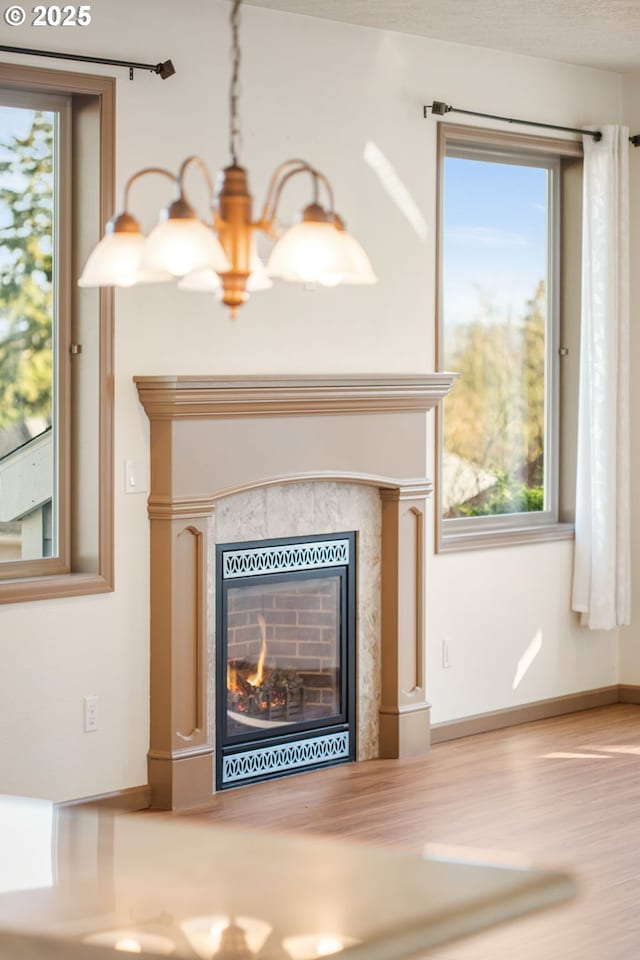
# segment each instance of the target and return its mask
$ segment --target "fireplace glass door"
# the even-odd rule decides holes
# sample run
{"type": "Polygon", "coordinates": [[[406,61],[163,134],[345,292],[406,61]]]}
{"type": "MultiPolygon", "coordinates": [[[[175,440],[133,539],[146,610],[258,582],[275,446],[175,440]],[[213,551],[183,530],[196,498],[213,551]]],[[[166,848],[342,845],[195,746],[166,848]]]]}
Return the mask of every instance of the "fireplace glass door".
{"type": "Polygon", "coordinates": [[[290,574],[278,577],[278,581],[229,587],[227,594],[227,737],[233,737],[265,731],[272,734],[280,727],[343,715],[340,644],[341,622],[341,575],[290,574]]]}
{"type": "MultiPolygon", "coordinates": [[[[218,607],[217,660],[218,664],[217,709],[219,754],[230,757],[242,753],[252,753],[269,741],[277,747],[289,742],[347,729],[354,712],[355,665],[354,661],[353,534],[346,534],[333,539],[319,538],[251,544],[228,544],[218,548],[218,607]]],[[[288,771],[270,770],[268,775],[281,775],[288,771]]],[[[351,758],[354,746],[350,743],[346,758],[351,758]]]]}

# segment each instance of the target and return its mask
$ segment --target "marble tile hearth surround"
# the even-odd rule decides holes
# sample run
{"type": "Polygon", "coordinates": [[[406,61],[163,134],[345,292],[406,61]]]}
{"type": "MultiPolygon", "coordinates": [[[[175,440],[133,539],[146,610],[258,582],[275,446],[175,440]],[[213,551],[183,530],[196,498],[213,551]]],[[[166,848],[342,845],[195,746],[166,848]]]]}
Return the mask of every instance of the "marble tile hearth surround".
{"type": "MultiPolygon", "coordinates": [[[[379,757],[378,714],[380,709],[381,555],[381,520],[380,497],[377,489],[366,485],[319,482],[284,484],[256,489],[220,499],[213,513],[213,540],[218,543],[336,533],[358,530],[357,559],[357,759],[362,760],[379,757]]],[[[209,647],[208,673],[211,692],[215,675],[215,637],[209,647]]],[[[208,597],[211,608],[215,608],[215,578],[209,578],[208,597]]],[[[208,568],[214,567],[211,556],[208,568]]]]}
{"type": "Polygon", "coordinates": [[[424,593],[425,505],[432,488],[427,476],[427,413],[449,392],[453,376],[442,374],[317,377],[136,377],[140,398],[151,423],[151,490],[149,501],[151,548],[151,717],[148,768],[153,807],[175,810],[207,803],[214,790],[215,712],[213,700],[215,653],[215,544],[355,530],[358,538],[357,663],[357,759],[411,755],[429,749],[429,706],[425,698],[424,641],[424,593]]]}

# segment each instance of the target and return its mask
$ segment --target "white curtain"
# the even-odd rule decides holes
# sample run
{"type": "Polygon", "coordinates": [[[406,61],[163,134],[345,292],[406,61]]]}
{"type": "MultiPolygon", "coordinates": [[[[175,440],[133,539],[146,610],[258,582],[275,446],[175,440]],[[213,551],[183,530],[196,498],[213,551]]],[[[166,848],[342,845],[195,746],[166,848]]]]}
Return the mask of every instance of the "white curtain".
{"type": "Polygon", "coordinates": [[[629,299],[628,128],[610,125],[602,127],[602,140],[584,137],[582,298],[575,553],[572,608],[582,614],[581,622],[592,629],[609,629],[630,623],[630,515],[629,434],[629,299]]]}

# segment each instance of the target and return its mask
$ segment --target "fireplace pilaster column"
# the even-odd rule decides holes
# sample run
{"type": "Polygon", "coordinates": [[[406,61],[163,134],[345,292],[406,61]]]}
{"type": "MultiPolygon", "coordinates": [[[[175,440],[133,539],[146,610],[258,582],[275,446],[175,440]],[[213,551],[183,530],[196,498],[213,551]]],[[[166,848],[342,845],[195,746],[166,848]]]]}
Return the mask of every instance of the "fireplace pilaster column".
{"type": "Polygon", "coordinates": [[[207,699],[207,583],[208,525],[212,504],[173,503],[169,498],[152,497],[149,504],[151,547],[151,698],[150,748],[148,755],[148,774],[153,808],[178,809],[209,801],[214,788],[214,752],[207,699]]]}
{"type": "Polygon", "coordinates": [[[430,706],[425,698],[425,635],[424,612],[425,586],[425,530],[424,523],[427,499],[431,492],[431,483],[381,490],[382,509],[382,675],[380,721],[380,757],[395,758],[422,754],[430,749],[430,706]]]}

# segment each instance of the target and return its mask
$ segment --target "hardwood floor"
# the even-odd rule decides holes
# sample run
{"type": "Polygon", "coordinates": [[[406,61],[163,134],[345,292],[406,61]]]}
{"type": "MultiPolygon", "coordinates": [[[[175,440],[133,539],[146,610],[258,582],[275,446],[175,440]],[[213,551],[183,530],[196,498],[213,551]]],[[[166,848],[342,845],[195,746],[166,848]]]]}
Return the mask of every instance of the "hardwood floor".
{"type": "Polygon", "coordinates": [[[640,706],[615,705],[437,745],[427,757],[400,761],[376,761],[346,765],[218,794],[207,811],[191,815],[202,821],[320,834],[374,844],[395,845],[420,850],[427,844],[451,844],[472,849],[475,857],[569,870],[579,881],[579,895],[573,902],[454,944],[431,957],[448,960],[638,960],[640,954],[640,706]]]}

